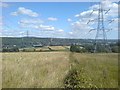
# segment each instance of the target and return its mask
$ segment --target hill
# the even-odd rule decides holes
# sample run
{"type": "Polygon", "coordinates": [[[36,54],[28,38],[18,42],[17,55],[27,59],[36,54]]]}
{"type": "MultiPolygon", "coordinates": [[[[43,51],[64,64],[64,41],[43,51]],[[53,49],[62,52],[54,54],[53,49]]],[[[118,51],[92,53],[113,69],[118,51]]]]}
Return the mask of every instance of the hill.
{"type": "MultiPolygon", "coordinates": [[[[30,47],[34,45],[35,45],[50,46],[48,45],[53,46],[64,46],[68,45],[68,46],[75,43],[76,44],[81,44],[79,45],[86,44],[91,44],[95,41],[92,39],[75,39],[61,38],[44,38],[32,37],[0,37],[1,38],[2,38],[2,46],[5,47],[10,47],[17,46],[18,48],[25,47],[30,47]]],[[[108,40],[109,43],[115,43],[118,41],[116,40],[108,40]]]]}

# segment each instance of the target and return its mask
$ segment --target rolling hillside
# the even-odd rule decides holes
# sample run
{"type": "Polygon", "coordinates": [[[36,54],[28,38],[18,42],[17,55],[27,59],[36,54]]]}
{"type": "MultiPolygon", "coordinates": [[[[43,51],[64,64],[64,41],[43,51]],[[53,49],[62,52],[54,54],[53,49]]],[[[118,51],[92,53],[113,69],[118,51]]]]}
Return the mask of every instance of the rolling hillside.
{"type": "MultiPolygon", "coordinates": [[[[30,47],[34,45],[38,45],[49,46],[47,45],[56,46],[64,46],[74,44],[74,43],[79,44],[87,44],[85,43],[90,44],[94,42],[94,40],[92,39],[73,39],[59,38],[43,38],[29,37],[24,37],[20,38],[16,37],[2,37],[2,46],[4,47],[8,46],[6,47],[13,47],[15,45],[20,48],[20,47],[24,47],[22,46],[26,47],[30,47]]],[[[117,40],[108,40],[109,43],[113,43],[117,42],[117,40]]]]}

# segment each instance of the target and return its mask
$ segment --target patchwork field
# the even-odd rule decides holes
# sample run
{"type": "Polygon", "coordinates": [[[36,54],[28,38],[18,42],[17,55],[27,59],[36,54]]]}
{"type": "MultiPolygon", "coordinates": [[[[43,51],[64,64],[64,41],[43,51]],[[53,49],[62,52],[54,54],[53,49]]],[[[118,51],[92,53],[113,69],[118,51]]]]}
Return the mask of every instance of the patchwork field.
{"type": "Polygon", "coordinates": [[[36,52],[34,51],[39,52],[45,52],[58,51],[69,51],[70,47],[71,46],[45,46],[43,47],[35,47],[37,48],[32,47],[19,49],[19,51],[32,52],[36,52]]]}
{"type": "Polygon", "coordinates": [[[65,86],[64,83],[65,80],[68,75],[70,70],[75,67],[79,73],[78,75],[80,82],[79,86],[85,88],[89,88],[89,86],[93,86],[97,88],[114,88],[118,87],[118,55],[116,54],[110,53],[102,54],[95,54],[79,53],[61,52],[63,51],[59,52],[28,52],[8,53],[2,53],[2,76],[3,74],[2,81],[2,88],[48,88],[60,88],[65,86]]]}

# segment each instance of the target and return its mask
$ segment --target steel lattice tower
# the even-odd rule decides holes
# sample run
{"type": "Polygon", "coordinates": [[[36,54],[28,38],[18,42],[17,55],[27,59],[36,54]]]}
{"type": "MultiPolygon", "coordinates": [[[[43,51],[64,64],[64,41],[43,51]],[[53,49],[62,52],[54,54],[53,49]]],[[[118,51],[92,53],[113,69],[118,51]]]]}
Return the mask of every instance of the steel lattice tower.
{"type": "MultiPolygon", "coordinates": [[[[100,45],[103,49],[104,48],[105,51],[103,52],[108,52],[109,51],[110,52],[111,51],[110,46],[109,46],[107,41],[107,37],[104,25],[104,11],[106,11],[102,8],[102,4],[100,2],[98,12],[98,19],[97,24],[98,22],[97,26],[97,30],[96,28],[97,32],[95,37],[94,48],[94,52],[93,50],[94,53],[98,52],[99,47],[100,45]]],[[[107,10],[107,12],[108,12],[108,11],[107,10]]]]}

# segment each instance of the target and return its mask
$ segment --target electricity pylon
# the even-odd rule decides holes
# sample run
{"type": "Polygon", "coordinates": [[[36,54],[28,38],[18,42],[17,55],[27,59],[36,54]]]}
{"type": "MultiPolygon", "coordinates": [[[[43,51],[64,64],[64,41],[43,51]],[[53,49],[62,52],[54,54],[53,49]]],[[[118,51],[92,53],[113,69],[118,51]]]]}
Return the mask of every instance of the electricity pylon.
{"type": "MultiPolygon", "coordinates": [[[[104,52],[111,52],[111,49],[108,43],[107,39],[106,30],[104,26],[104,22],[105,22],[104,18],[104,14],[107,14],[110,9],[107,10],[103,9],[101,2],[99,5],[99,9],[97,10],[93,10],[93,12],[89,15],[93,15],[91,14],[95,11],[98,11],[97,26],[97,28],[92,30],[97,30],[96,37],[95,35],[94,48],[93,52],[95,53],[100,51],[97,51],[101,49],[100,48],[104,50],[104,52]]],[[[92,21],[95,21],[93,20],[89,20],[87,24],[92,21]]],[[[115,20],[109,20],[110,22],[108,23],[110,23],[115,20]]],[[[90,31],[92,31],[91,29],[90,31]]]]}

